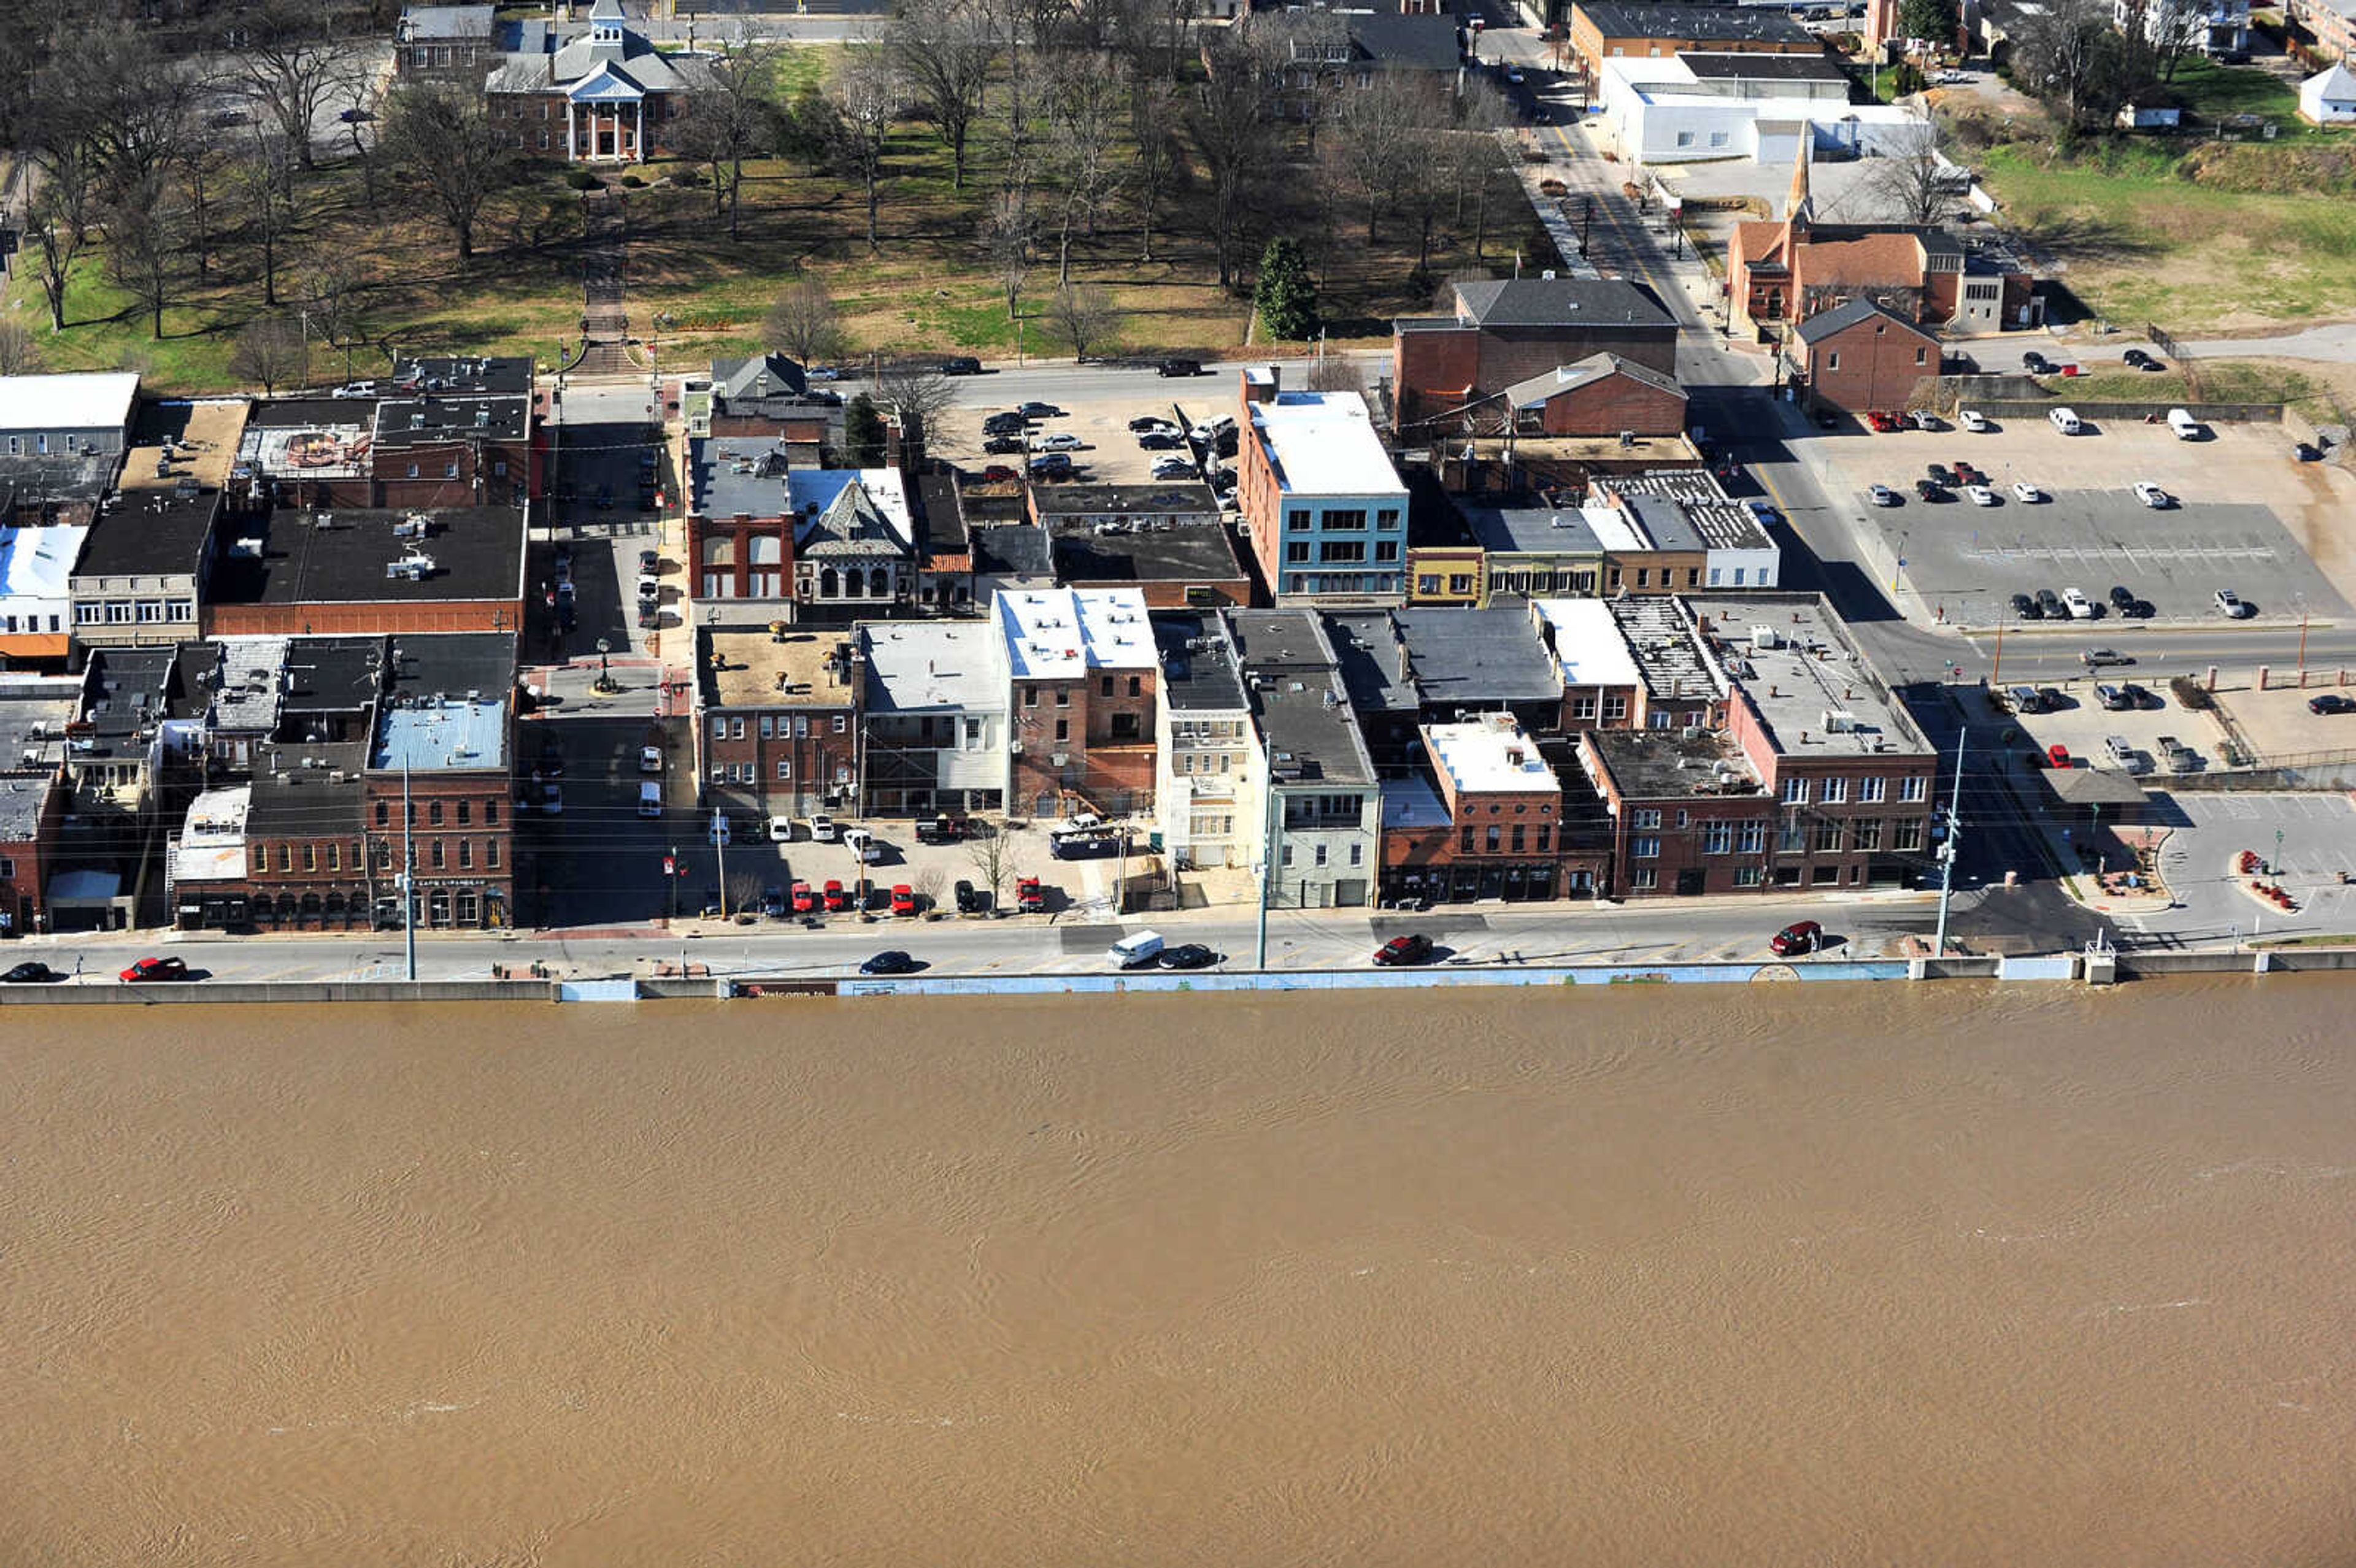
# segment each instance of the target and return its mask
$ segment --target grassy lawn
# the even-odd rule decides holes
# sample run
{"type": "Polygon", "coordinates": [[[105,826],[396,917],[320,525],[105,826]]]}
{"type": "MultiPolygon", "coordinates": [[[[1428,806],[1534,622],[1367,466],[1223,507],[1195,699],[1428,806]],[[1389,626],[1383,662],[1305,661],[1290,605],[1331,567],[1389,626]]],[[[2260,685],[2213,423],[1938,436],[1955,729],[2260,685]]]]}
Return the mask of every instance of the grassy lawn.
{"type": "MultiPolygon", "coordinates": [[[[657,330],[666,366],[757,348],[766,311],[787,281],[806,271],[829,285],[855,349],[1068,356],[1043,316],[1057,282],[1054,234],[1045,234],[1022,286],[1019,327],[979,240],[996,188],[987,148],[978,149],[964,190],[951,188],[947,153],[923,126],[907,125],[893,140],[882,197],[880,255],[865,243],[863,191],[854,183],[782,160],[747,165],[740,239],[731,241],[696,169],[666,162],[634,171],[642,186],[620,190],[628,224],[628,306],[634,334],[657,330]]],[[[579,329],[584,258],[579,197],[562,185],[560,167],[542,165],[478,227],[477,257],[462,266],[441,227],[389,201],[369,202],[356,165],[324,169],[301,187],[299,221],[280,275],[283,299],[296,299],[300,274],[321,257],[339,258],[363,279],[366,346],[351,359],[355,374],[380,370],[390,356],[428,352],[530,354],[547,365],[579,329]]],[[[1220,290],[1197,187],[1170,196],[1151,262],[1141,262],[1138,215],[1118,205],[1072,246],[1072,281],[1102,286],[1122,315],[1112,338],[1090,351],[1218,355],[1243,347],[1250,320],[1248,298],[1220,290]]],[[[158,343],[105,281],[96,250],[77,267],[67,332],[39,335],[43,365],[58,369],[135,366],[160,387],[191,391],[230,389],[230,339],[262,308],[255,245],[235,233],[223,243],[213,279],[187,289],[158,343]]],[[[1386,222],[1380,245],[1365,245],[1363,214],[1266,213],[1261,232],[1293,232],[1308,249],[1327,319],[1342,333],[1387,334],[1389,316],[1429,308],[1430,289],[1409,287],[1417,244],[1403,219],[1386,222]]],[[[1495,275],[1547,252],[1534,216],[1516,193],[1492,197],[1483,264],[1495,275]]],[[[1442,222],[1435,232],[1427,276],[1436,280],[1474,264],[1470,236],[1442,222]]],[[[1321,176],[1306,165],[1286,171],[1275,186],[1307,206],[1321,176]]],[[[38,285],[27,275],[11,283],[8,303],[38,316],[38,285]]],[[[314,384],[342,377],[343,352],[316,350],[314,384]]],[[[808,75],[824,57],[805,49],[790,58],[791,69],[808,75]]]]}
{"type": "MultiPolygon", "coordinates": [[[[2311,188],[2294,193],[2245,189],[2186,176],[2194,159],[2225,155],[2227,173],[2242,173],[2235,165],[2293,157],[2297,144],[2248,144],[2188,152],[2184,144],[2141,140],[2106,143],[2066,159],[2047,144],[2007,143],[1978,155],[1987,183],[2004,207],[2004,216],[2067,265],[2062,278],[2094,311],[2118,323],[2156,321],[2176,332],[2242,328],[2356,314],[2356,206],[2311,188]]],[[[2331,156],[2356,150],[2356,144],[2335,136],[2331,156]]]]}

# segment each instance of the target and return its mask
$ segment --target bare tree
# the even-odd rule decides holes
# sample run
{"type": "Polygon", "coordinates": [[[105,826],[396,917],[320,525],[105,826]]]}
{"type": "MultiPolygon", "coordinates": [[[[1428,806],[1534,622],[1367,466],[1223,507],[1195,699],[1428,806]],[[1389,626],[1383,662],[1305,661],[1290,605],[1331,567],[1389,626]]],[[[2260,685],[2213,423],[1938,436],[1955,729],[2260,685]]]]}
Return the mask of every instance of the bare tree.
{"type": "Polygon", "coordinates": [[[986,818],[969,817],[970,834],[967,842],[967,856],[990,897],[993,910],[1003,910],[1007,883],[1017,873],[1012,836],[1006,832],[1003,817],[986,818]]]}
{"type": "Polygon", "coordinates": [[[1322,354],[1311,360],[1305,379],[1307,389],[1322,392],[1353,392],[1365,396],[1366,389],[1365,373],[1359,363],[1345,354],[1322,354]]]}
{"type": "Polygon", "coordinates": [[[1205,166],[1210,183],[1208,218],[1215,254],[1218,283],[1225,288],[1235,282],[1247,241],[1247,225],[1258,187],[1272,167],[1277,151],[1272,101],[1260,59],[1255,52],[1238,44],[1219,46],[1210,65],[1210,77],[1195,91],[1183,116],[1187,133],[1205,166]]]}
{"type": "Polygon", "coordinates": [[[857,49],[848,55],[839,67],[832,88],[836,107],[837,156],[845,170],[862,182],[865,194],[867,241],[872,253],[881,253],[878,223],[879,195],[885,167],[885,151],[891,128],[901,113],[902,88],[891,59],[876,49],[857,49]]]}
{"type": "Polygon", "coordinates": [[[328,99],[357,86],[366,67],[363,55],[352,45],[334,37],[320,7],[301,0],[266,0],[242,16],[243,46],[229,54],[232,69],[252,101],[272,120],[304,169],[314,167],[313,128],[328,99]]]}
{"type": "Polygon", "coordinates": [[[283,315],[269,315],[251,319],[238,331],[228,363],[230,373],[242,381],[259,385],[266,396],[281,388],[301,385],[308,381],[307,340],[300,323],[283,315]]]}
{"type": "Polygon", "coordinates": [[[70,47],[58,49],[48,70],[50,80],[36,90],[49,106],[49,112],[74,124],[102,172],[104,196],[112,202],[147,183],[174,160],[197,122],[192,111],[195,91],[191,78],[180,63],[165,58],[152,35],[109,26],[73,39],[70,47]]]}
{"type": "Polygon", "coordinates": [[[1029,269],[1035,235],[1027,197],[1021,190],[1002,190],[994,200],[982,230],[983,244],[1004,295],[1010,324],[1019,319],[1019,296],[1029,269]]]}
{"type": "Polygon", "coordinates": [[[285,235],[292,223],[293,168],[291,155],[284,141],[257,133],[249,142],[238,144],[232,176],[241,208],[247,219],[247,229],[258,248],[260,278],[265,306],[275,306],[280,303],[278,283],[285,235]]]}
{"type": "Polygon", "coordinates": [[[938,369],[920,361],[884,367],[877,376],[873,400],[880,406],[890,409],[899,423],[903,443],[919,449],[945,410],[955,400],[955,384],[938,369]]]}
{"type": "Polygon", "coordinates": [[[2015,43],[2015,80],[2041,85],[2042,95],[2063,105],[2067,133],[2098,129],[2108,120],[2109,88],[2118,50],[2110,6],[2096,0],[2055,0],[2026,18],[2015,43]]]}
{"type": "Polygon", "coordinates": [[[103,215],[107,274],[151,319],[151,339],[162,339],[164,311],[177,298],[183,280],[181,259],[186,249],[184,226],[176,207],[166,199],[165,182],[160,176],[154,176],[131,189],[103,215]]]}
{"type": "Polygon", "coordinates": [[[1891,141],[1885,155],[1872,161],[1864,186],[1872,206],[1871,220],[1924,226],[1938,222],[1952,206],[1953,191],[1949,165],[1940,152],[1941,134],[1936,121],[1929,122],[1891,141]]]}
{"type": "Polygon", "coordinates": [[[1122,122],[1120,90],[1106,59],[1078,59],[1048,100],[1052,129],[1052,157],[1062,187],[1057,227],[1057,286],[1069,283],[1071,248],[1076,231],[1094,237],[1102,210],[1119,180],[1111,154],[1122,122]]]}
{"type": "Polygon", "coordinates": [[[300,295],[310,327],[316,330],[329,347],[345,352],[348,374],[350,351],[365,343],[367,336],[362,315],[363,292],[357,273],[341,252],[328,252],[316,259],[299,283],[300,295]]]}
{"type": "Polygon", "coordinates": [[[781,52],[775,44],[756,40],[734,46],[708,63],[711,85],[691,94],[683,127],[691,148],[710,166],[713,186],[715,219],[725,213],[731,240],[740,238],[741,199],[744,161],[776,140],[776,73],[781,52]]]}
{"type": "Polygon", "coordinates": [[[1344,88],[1331,133],[1321,139],[1322,154],[1365,208],[1366,243],[1370,247],[1377,242],[1379,219],[1395,205],[1410,173],[1428,156],[1426,131],[1432,122],[1430,97],[1404,72],[1386,71],[1376,74],[1370,86],[1361,89],[1344,88]]]}
{"type": "Polygon", "coordinates": [[[1471,83],[1458,101],[1456,133],[1445,138],[1441,157],[1451,176],[1455,204],[1455,223],[1463,225],[1468,195],[1471,200],[1475,259],[1485,255],[1491,198],[1504,194],[1517,202],[1523,199],[1518,183],[1512,179],[1512,155],[1498,132],[1517,123],[1516,112],[1493,84],[1483,79],[1471,83]]]}
{"type": "Polygon", "coordinates": [[[492,131],[483,96],[446,83],[413,83],[397,90],[388,101],[381,142],[388,163],[451,230],[461,262],[472,260],[476,225],[489,199],[513,184],[519,163],[510,142],[492,131]]]}
{"type": "Polygon", "coordinates": [[[1122,317],[1103,288],[1087,284],[1066,285],[1054,294],[1045,314],[1048,324],[1058,338],[1071,346],[1076,360],[1088,359],[1091,348],[1098,348],[1115,333],[1122,317]]]}
{"type": "Polygon", "coordinates": [[[14,376],[30,373],[37,368],[38,358],[35,336],[22,321],[13,315],[0,315],[0,376],[14,376]]]}
{"type": "Polygon", "coordinates": [[[945,880],[945,874],[939,867],[927,867],[913,878],[912,889],[918,896],[920,909],[929,912],[937,911],[940,901],[940,895],[945,880]]]}
{"type": "Polygon", "coordinates": [[[916,0],[905,5],[885,33],[885,44],[899,72],[918,102],[923,118],[932,123],[951,157],[953,189],[963,189],[971,130],[983,107],[991,68],[998,51],[990,16],[973,0],[916,0]]]}
{"type": "Polygon", "coordinates": [[[845,336],[835,304],[822,281],[806,274],[788,283],[780,293],[765,318],[765,337],[806,367],[836,359],[844,352],[845,336]]]}
{"type": "Polygon", "coordinates": [[[1141,233],[1139,261],[1154,261],[1154,240],[1162,203],[1184,177],[1185,156],[1174,132],[1180,117],[1180,91],[1164,80],[1150,80],[1133,84],[1130,96],[1131,135],[1135,152],[1130,170],[1130,186],[1137,207],[1141,233]]]}
{"type": "Polygon", "coordinates": [[[66,326],[65,302],[73,267],[88,243],[99,209],[96,188],[97,169],[85,146],[77,140],[66,145],[37,144],[31,153],[37,173],[28,208],[27,229],[33,243],[37,274],[50,316],[53,333],[66,326]]]}

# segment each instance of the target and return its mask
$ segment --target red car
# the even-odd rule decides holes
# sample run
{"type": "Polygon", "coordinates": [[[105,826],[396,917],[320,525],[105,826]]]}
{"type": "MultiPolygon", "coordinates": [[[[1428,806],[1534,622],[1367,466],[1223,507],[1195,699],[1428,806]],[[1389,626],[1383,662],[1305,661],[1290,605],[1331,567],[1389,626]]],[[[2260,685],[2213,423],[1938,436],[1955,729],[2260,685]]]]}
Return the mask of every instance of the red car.
{"type": "Polygon", "coordinates": [[[2074,765],[2070,752],[2065,745],[2054,742],[2046,749],[2047,766],[2056,769],[2069,769],[2074,765]]]}
{"type": "Polygon", "coordinates": [[[992,464],[982,469],[980,478],[986,483],[1012,482],[1020,477],[1014,469],[1005,464],[992,464]]]}
{"type": "Polygon", "coordinates": [[[895,884],[891,890],[891,913],[895,916],[913,916],[917,913],[917,899],[910,884],[895,884]]]}
{"type": "Polygon", "coordinates": [[[819,907],[817,896],[809,882],[798,880],[790,885],[790,907],[794,913],[814,913],[819,907]]]}
{"type": "Polygon", "coordinates": [[[1824,935],[1820,923],[1813,921],[1802,921],[1786,927],[1771,939],[1770,950],[1777,955],[1792,955],[1817,951],[1823,946],[1824,935]]]}
{"type": "Polygon", "coordinates": [[[190,977],[185,961],[177,957],[145,957],[120,972],[119,980],[127,983],[185,981],[190,977]]]}
{"type": "Polygon", "coordinates": [[[841,912],[849,908],[850,901],[842,883],[838,880],[828,880],[823,886],[824,909],[830,912],[841,912]]]}
{"type": "Polygon", "coordinates": [[[1870,426],[1877,432],[1894,432],[1903,428],[1901,422],[1896,414],[1884,411],[1870,411],[1866,417],[1870,426]]]}
{"type": "Polygon", "coordinates": [[[1373,955],[1373,963],[1378,966],[1399,966],[1419,965],[1428,961],[1433,954],[1433,945],[1430,938],[1419,933],[1391,938],[1373,955]]]}
{"type": "Polygon", "coordinates": [[[1040,878],[1019,878],[1016,888],[1018,913],[1044,912],[1044,901],[1040,878]]]}

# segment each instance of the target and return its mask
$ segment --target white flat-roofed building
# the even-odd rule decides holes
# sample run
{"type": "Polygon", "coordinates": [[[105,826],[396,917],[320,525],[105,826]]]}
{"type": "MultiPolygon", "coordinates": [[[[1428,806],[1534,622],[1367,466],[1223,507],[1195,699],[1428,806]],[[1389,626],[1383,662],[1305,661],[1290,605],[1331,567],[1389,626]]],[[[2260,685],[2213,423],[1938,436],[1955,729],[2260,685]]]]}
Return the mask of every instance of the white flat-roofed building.
{"type": "Polygon", "coordinates": [[[1247,425],[1238,431],[1237,496],[1266,581],[1280,603],[1397,603],[1404,592],[1408,493],[1377,435],[1364,397],[1355,392],[1283,391],[1278,367],[1267,365],[1244,371],[1241,415],[1247,425]]]}
{"type": "Polygon", "coordinates": [[[69,581],[90,529],[84,527],[59,525],[28,528],[0,528],[0,655],[16,661],[60,660],[67,656],[73,622],[69,581]]]}
{"type": "Polygon", "coordinates": [[[1150,807],[1153,798],[1161,669],[1151,624],[1142,592],[1131,589],[1054,589],[1001,592],[992,601],[1009,678],[1011,768],[1007,808],[1012,815],[1046,816],[1089,809],[1110,818],[1150,807]]]}
{"type": "Polygon", "coordinates": [[[9,457],[59,455],[80,453],[122,453],[125,448],[139,387],[139,376],[132,371],[0,377],[0,446],[9,457]]]}
{"type": "Polygon", "coordinates": [[[862,623],[854,628],[854,657],[860,666],[857,773],[862,813],[887,816],[996,810],[1003,805],[1008,775],[1008,687],[1001,639],[996,628],[980,621],[862,623]]]}

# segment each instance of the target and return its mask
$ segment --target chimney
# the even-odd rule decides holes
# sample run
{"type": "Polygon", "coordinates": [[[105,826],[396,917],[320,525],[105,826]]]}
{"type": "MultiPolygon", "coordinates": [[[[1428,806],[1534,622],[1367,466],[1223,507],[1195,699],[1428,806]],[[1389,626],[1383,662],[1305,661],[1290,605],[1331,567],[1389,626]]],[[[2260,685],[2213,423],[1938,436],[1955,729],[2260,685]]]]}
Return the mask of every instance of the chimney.
{"type": "Polygon", "coordinates": [[[1274,401],[1280,390],[1281,379],[1280,368],[1274,364],[1246,368],[1242,373],[1242,400],[1247,405],[1274,401]]]}

